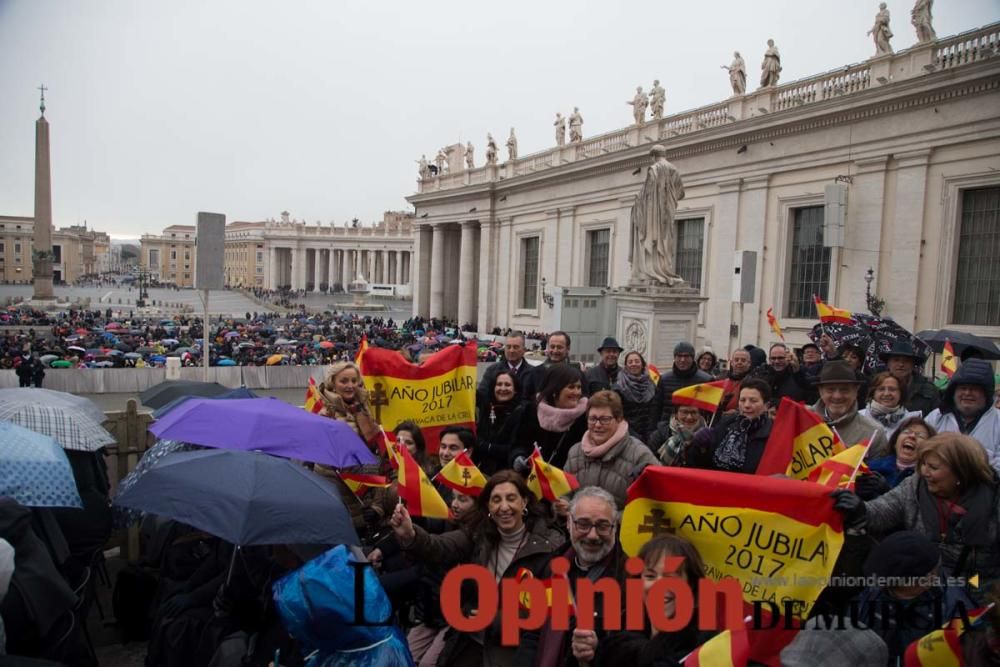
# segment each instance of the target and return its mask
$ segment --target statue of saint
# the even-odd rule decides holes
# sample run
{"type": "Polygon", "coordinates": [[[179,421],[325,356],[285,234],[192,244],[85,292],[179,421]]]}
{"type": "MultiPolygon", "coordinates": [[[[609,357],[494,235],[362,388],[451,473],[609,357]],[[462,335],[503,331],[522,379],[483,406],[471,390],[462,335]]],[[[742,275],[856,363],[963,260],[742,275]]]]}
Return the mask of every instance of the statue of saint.
{"type": "Polygon", "coordinates": [[[486,163],[489,165],[495,165],[497,162],[497,156],[498,150],[495,142],[491,134],[489,132],[487,136],[486,159],[486,163]]]}
{"type": "Polygon", "coordinates": [[[746,75],[745,64],[739,52],[735,50],[733,60],[728,68],[726,65],[720,66],[729,72],[729,77],[734,95],[741,95],[745,94],[746,88],[746,75]]]}
{"type": "Polygon", "coordinates": [[[511,128],[510,135],[506,143],[509,155],[509,161],[513,161],[517,159],[518,152],[517,139],[515,135],[515,129],[511,128]]]}
{"type": "Polygon", "coordinates": [[[781,70],[780,55],[778,50],[774,43],[773,39],[767,39],[768,48],[765,52],[761,67],[762,72],[761,77],[761,87],[775,86],[778,82],[781,70]]]}
{"type": "Polygon", "coordinates": [[[574,107],[574,112],[569,116],[570,139],[570,143],[577,143],[582,142],[582,131],[583,119],[579,111],[578,107],[574,107]]]}
{"type": "Polygon", "coordinates": [[[634,121],[636,125],[641,126],[645,123],[645,116],[650,101],[647,96],[639,85],[636,89],[636,94],[633,100],[626,102],[626,104],[633,106],[633,111],[634,121]]]}
{"type": "Polygon", "coordinates": [[[653,120],[659,120],[662,118],[665,105],[665,90],[660,84],[659,80],[654,80],[650,93],[649,103],[653,120]]]}
{"type": "Polygon", "coordinates": [[[911,22],[916,30],[918,42],[936,41],[936,33],[932,25],[933,16],[932,11],[933,0],[916,0],[915,4],[911,12],[911,22]]]}
{"type": "Polygon", "coordinates": [[[425,154],[417,161],[418,163],[419,177],[422,179],[426,179],[430,177],[430,167],[425,154]]]}
{"type": "Polygon", "coordinates": [[[474,168],[474,148],[472,143],[468,140],[466,147],[464,157],[465,155],[465,160],[466,168],[470,170],[474,168]]]}
{"type": "Polygon", "coordinates": [[[876,57],[879,56],[894,53],[889,41],[893,36],[889,26],[890,20],[890,14],[884,1],[879,6],[879,11],[876,15],[873,27],[867,34],[872,36],[876,47],[876,57]]]}
{"type": "Polygon", "coordinates": [[[556,142],[559,147],[565,144],[566,136],[566,120],[561,113],[557,112],[555,121],[554,122],[556,142]]]}
{"type": "Polygon", "coordinates": [[[447,162],[447,157],[443,149],[439,149],[434,161],[437,168],[437,173],[440,175],[444,173],[447,162]]]}
{"type": "Polygon", "coordinates": [[[678,201],[685,196],[681,176],[676,167],[667,161],[665,148],[661,145],[654,145],[650,152],[654,162],[648,169],[645,182],[631,211],[629,260],[631,265],[630,283],[634,285],[667,285],[673,287],[684,283],[683,279],[673,272],[676,250],[675,215],[678,201]]]}

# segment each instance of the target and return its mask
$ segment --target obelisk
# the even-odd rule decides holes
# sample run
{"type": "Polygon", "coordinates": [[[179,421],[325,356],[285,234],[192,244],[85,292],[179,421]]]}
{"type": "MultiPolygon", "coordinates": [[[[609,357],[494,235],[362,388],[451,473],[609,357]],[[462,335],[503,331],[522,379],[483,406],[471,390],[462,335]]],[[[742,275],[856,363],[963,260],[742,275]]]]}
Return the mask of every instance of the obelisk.
{"type": "Polygon", "coordinates": [[[53,299],[52,238],[52,216],[49,135],[49,126],[44,116],[45,106],[44,93],[46,89],[42,84],[41,89],[40,117],[36,122],[35,194],[32,261],[33,265],[33,300],[48,301],[53,299]]]}

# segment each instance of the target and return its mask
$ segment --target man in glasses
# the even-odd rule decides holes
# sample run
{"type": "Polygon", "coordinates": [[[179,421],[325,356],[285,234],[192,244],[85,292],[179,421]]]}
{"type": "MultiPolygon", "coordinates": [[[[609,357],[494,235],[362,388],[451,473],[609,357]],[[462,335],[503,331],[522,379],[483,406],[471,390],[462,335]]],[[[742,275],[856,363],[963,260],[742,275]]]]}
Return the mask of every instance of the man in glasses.
{"type": "MultiPolygon", "coordinates": [[[[592,583],[609,576],[619,583],[619,590],[624,590],[624,564],[626,559],[617,540],[619,517],[615,500],[605,489],[589,485],[577,491],[571,502],[566,520],[571,546],[559,555],[569,562],[568,580],[571,591],[576,591],[578,581],[586,576],[592,583]]],[[[598,592],[595,602],[595,630],[555,631],[548,622],[539,630],[522,632],[520,645],[514,662],[515,666],[561,667],[565,665],[579,665],[593,660],[600,642],[604,638],[603,605],[598,592]]],[[[540,576],[544,580],[552,575],[547,566],[540,576]]]]}

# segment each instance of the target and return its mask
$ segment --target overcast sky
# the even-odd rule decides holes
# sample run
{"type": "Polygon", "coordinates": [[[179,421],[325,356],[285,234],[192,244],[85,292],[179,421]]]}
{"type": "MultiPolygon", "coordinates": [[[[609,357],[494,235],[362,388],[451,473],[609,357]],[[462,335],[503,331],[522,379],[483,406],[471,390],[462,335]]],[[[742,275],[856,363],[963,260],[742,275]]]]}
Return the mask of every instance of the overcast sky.
{"type": "MultiPolygon", "coordinates": [[[[502,147],[512,125],[516,127],[522,156],[553,145],[553,114],[581,107],[585,137],[623,127],[632,121],[629,101],[637,84],[647,89],[655,77],[667,88],[667,114],[721,101],[731,93],[726,72],[719,68],[739,49],[747,62],[749,86],[756,87],[761,57],[770,36],[781,50],[783,83],[863,60],[875,51],[867,32],[879,4],[862,0],[804,0],[600,2],[506,1],[373,2],[217,0],[0,0],[0,215],[33,215],[34,122],[38,116],[38,85],[48,86],[46,115],[51,125],[54,222],[58,226],[83,222],[119,237],[157,231],[170,224],[193,224],[199,209],[225,213],[229,221],[274,218],[283,210],[308,221],[378,220],[384,210],[409,208],[403,197],[415,191],[416,159],[448,144],[472,139],[481,165],[488,130],[502,147]]],[[[939,0],[934,5],[936,33],[945,37],[1000,19],[1000,0],[939,0]]],[[[889,2],[896,51],[916,42],[908,14],[913,1],[889,2]]]]}

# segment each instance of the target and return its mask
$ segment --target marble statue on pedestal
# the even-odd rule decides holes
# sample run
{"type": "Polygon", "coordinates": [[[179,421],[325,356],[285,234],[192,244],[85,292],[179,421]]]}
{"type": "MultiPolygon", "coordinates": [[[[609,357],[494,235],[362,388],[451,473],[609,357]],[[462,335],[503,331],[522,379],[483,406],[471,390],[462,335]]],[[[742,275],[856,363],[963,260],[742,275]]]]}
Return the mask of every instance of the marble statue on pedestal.
{"type": "Polygon", "coordinates": [[[889,26],[890,20],[890,14],[884,1],[879,6],[879,11],[876,15],[873,27],[867,34],[872,36],[875,44],[876,50],[875,57],[879,56],[894,53],[889,41],[893,36],[889,26]]]}
{"type": "Polygon", "coordinates": [[[918,42],[936,41],[936,33],[933,27],[932,22],[933,18],[932,11],[933,0],[916,0],[915,4],[911,12],[911,22],[916,30],[918,42]]]}
{"type": "Polygon", "coordinates": [[[425,154],[417,161],[418,163],[419,177],[422,179],[426,179],[430,177],[430,167],[425,154]]]}
{"type": "Polygon", "coordinates": [[[626,104],[633,106],[633,111],[634,121],[636,125],[641,126],[645,123],[645,116],[650,101],[647,96],[639,85],[636,89],[636,96],[630,101],[626,102],[626,104]]]}
{"type": "Polygon", "coordinates": [[[672,287],[683,284],[684,280],[674,272],[676,249],[675,216],[678,201],[684,197],[684,189],[679,170],[666,159],[666,149],[661,145],[654,145],[650,152],[654,162],[648,169],[645,182],[631,211],[629,258],[631,266],[630,285],[664,285],[672,287]]]}
{"type": "Polygon", "coordinates": [[[555,128],[556,145],[560,146],[564,145],[566,140],[566,119],[558,111],[556,114],[556,118],[553,124],[555,128]]]}
{"type": "Polygon", "coordinates": [[[474,168],[474,148],[472,142],[468,141],[466,146],[464,155],[465,159],[466,168],[470,170],[474,168]]]}
{"type": "Polygon", "coordinates": [[[434,160],[436,166],[438,175],[442,175],[444,173],[447,162],[447,157],[443,149],[439,149],[439,150],[434,160]]]}
{"type": "Polygon", "coordinates": [[[487,136],[486,157],[486,163],[489,165],[495,165],[497,162],[497,156],[498,150],[495,142],[491,134],[489,132],[487,136]]]}
{"type": "Polygon", "coordinates": [[[651,114],[654,121],[662,118],[665,105],[665,90],[660,84],[659,80],[654,80],[650,93],[649,101],[651,114]]]}
{"type": "Polygon", "coordinates": [[[578,143],[583,141],[582,131],[583,119],[578,107],[574,107],[574,112],[569,116],[570,139],[570,143],[578,143]]]}
{"type": "Polygon", "coordinates": [[[767,39],[768,48],[765,52],[761,67],[762,72],[761,77],[761,87],[775,86],[778,82],[781,70],[780,55],[778,50],[774,43],[773,39],[767,39]]]}
{"type": "Polygon", "coordinates": [[[738,51],[734,51],[734,59],[728,67],[724,65],[721,67],[729,72],[730,81],[734,95],[741,95],[745,94],[746,88],[746,74],[745,63],[738,51]]]}
{"type": "Polygon", "coordinates": [[[517,139],[515,135],[515,130],[512,126],[510,133],[510,135],[506,143],[509,156],[509,161],[513,161],[517,159],[518,153],[517,139]]]}

